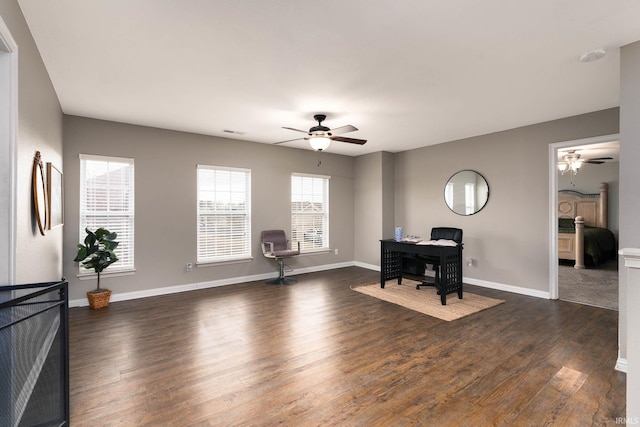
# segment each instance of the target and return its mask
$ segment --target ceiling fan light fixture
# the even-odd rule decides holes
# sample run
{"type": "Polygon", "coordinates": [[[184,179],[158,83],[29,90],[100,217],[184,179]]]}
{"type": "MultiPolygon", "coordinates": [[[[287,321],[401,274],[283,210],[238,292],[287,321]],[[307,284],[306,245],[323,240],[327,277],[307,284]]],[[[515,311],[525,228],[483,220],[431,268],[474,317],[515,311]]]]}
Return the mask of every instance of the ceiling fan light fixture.
{"type": "Polygon", "coordinates": [[[562,156],[561,160],[559,160],[557,165],[560,173],[563,175],[568,172],[571,172],[572,179],[578,172],[582,165],[584,161],[581,157],[582,156],[574,151],[576,150],[568,150],[570,151],[562,156]]]}
{"type": "Polygon", "coordinates": [[[331,142],[331,141],[328,137],[322,136],[314,136],[309,139],[309,142],[312,148],[316,151],[321,151],[326,150],[329,146],[331,142]]]}

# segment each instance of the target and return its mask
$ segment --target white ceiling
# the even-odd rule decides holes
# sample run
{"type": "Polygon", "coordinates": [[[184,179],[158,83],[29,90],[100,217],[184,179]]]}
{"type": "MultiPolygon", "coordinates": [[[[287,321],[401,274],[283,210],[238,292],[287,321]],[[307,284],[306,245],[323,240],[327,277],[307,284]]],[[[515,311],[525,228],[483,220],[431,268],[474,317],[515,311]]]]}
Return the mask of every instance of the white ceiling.
{"type": "MultiPolygon", "coordinates": [[[[179,0],[19,0],[65,113],[75,115],[266,143],[272,143],[301,136],[282,127],[307,129],[314,125],[313,113],[327,113],[326,125],[331,128],[352,124],[361,130],[342,136],[369,140],[365,146],[334,142],[327,151],[347,155],[359,155],[382,150],[396,152],[603,109],[619,106],[619,47],[640,39],[640,1],[634,0],[402,0],[179,0]],[[607,56],[598,62],[580,63],[580,54],[598,48],[607,49],[607,56]]],[[[282,146],[308,148],[307,142],[297,141],[282,146]]]]}
{"type": "Polygon", "coordinates": [[[618,162],[620,157],[619,152],[619,140],[606,142],[584,145],[579,145],[560,149],[557,151],[558,161],[562,160],[563,156],[572,151],[580,155],[583,160],[604,158],[611,157],[604,162],[618,162]]]}

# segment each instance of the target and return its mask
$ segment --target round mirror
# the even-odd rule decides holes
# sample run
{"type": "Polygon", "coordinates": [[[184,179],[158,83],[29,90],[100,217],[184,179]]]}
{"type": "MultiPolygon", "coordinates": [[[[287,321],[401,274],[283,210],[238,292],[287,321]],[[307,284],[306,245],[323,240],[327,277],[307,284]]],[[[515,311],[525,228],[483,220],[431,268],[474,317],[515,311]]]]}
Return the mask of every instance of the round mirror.
{"type": "Polygon", "coordinates": [[[454,212],[460,215],[472,215],[480,211],[487,203],[489,196],[489,187],[485,178],[478,172],[471,170],[462,170],[450,177],[445,186],[444,196],[447,206],[454,212]]]}
{"type": "Polygon", "coordinates": [[[37,151],[34,159],[32,171],[33,189],[34,205],[37,222],[39,230],[42,235],[45,235],[46,219],[46,190],[43,165],[39,151],[37,151]]]}

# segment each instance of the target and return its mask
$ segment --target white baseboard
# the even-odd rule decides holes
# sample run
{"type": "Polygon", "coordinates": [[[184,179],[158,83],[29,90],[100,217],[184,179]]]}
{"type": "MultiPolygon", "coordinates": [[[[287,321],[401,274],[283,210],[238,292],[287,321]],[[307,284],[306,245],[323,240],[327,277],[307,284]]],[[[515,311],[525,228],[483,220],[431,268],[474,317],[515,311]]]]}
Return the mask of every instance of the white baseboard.
{"type": "Polygon", "coordinates": [[[616,360],[615,370],[625,373],[627,373],[627,359],[618,357],[617,362],[616,360]]]}
{"type": "Polygon", "coordinates": [[[493,282],[477,279],[472,278],[464,277],[462,282],[469,284],[489,288],[513,293],[536,297],[546,299],[551,299],[549,291],[543,291],[526,288],[510,285],[493,282]]]}
{"type": "MultiPolygon", "coordinates": [[[[309,273],[314,272],[323,271],[341,268],[354,266],[356,264],[352,261],[348,262],[338,263],[309,267],[305,268],[297,268],[292,272],[288,273],[288,275],[293,275],[309,273]]],[[[269,278],[277,277],[277,273],[276,275],[270,274],[269,278]]],[[[256,280],[261,280],[259,279],[253,279],[256,280]]]]}
{"type": "Polygon", "coordinates": [[[363,268],[376,271],[380,271],[382,267],[375,265],[359,262],[354,262],[354,266],[363,268]]]}
{"type": "MultiPolygon", "coordinates": [[[[469,284],[494,289],[519,294],[541,298],[546,299],[550,299],[550,293],[546,291],[542,291],[509,285],[472,278],[467,277],[463,277],[463,283],[469,284]]],[[[369,269],[377,271],[380,271],[380,266],[373,265],[359,262],[355,262],[355,266],[369,269]]],[[[425,276],[430,277],[434,277],[435,273],[431,270],[425,271],[425,276]]]]}
{"type": "MultiPolygon", "coordinates": [[[[180,285],[138,291],[119,293],[113,293],[111,297],[111,302],[123,301],[190,291],[194,290],[210,288],[254,281],[265,280],[271,279],[277,277],[277,273],[266,273],[255,275],[238,277],[180,285]]],[[[550,299],[549,292],[541,291],[509,285],[494,282],[464,277],[463,283],[514,293],[546,299],[550,299]]],[[[359,262],[347,262],[323,265],[304,268],[298,268],[288,274],[295,275],[355,266],[376,271],[380,271],[380,266],[359,262]]],[[[79,307],[88,306],[88,302],[85,297],[84,299],[69,300],[69,307],[79,307]]],[[[428,276],[433,275],[433,272],[427,271],[428,276]]]]}
{"type": "MultiPolygon", "coordinates": [[[[171,294],[190,291],[242,283],[272,279],[277,277],[278,273],[269,273],[247,276],[236,277],[225,279],[187,284],[129,292],[119,293],[112,293],[110,300],[112,302],[123,301],[171,294]]],[[[354,262],[347,262],[303,268],[299,268],[287,274],[288,276],[335,269],[340,268],[354,266],[354,262]]],[[[83,299],[69,300],[69,307],[81,307],[89,305],[87,299],[83,299]]]]}

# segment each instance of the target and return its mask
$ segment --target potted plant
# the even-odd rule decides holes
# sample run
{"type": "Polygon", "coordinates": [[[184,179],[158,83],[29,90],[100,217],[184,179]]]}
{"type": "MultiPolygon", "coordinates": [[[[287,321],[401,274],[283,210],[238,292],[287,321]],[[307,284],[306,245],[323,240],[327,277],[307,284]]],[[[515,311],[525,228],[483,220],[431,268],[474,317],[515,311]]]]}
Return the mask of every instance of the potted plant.
{"type": "Polygon", "coordinates": [[[92,309],[98,309],[108,306],[111,294],[110,290],[100,288],[100,275],[103,270],[118,260],[114,251],[118,244],[115,240],[118,235],[103,228],[98,228],[94,233],[87,228],[85,230],[87,234],[83,244],[78,244],[77,248],[78,250],[74,261],[82,263],[85,268],[94,270],[97,275],[97,289],[87,292],[88,303],[92,309]]]}

